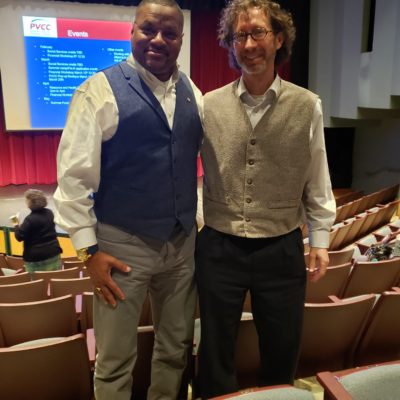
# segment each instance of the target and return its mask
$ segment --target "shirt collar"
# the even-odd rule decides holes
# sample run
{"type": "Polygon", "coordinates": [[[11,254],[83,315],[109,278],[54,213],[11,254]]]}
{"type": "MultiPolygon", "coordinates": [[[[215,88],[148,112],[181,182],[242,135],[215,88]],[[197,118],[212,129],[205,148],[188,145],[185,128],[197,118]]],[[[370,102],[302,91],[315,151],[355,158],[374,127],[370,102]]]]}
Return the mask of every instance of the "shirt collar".
{"type": "MultiPolygon", "coordinates": [[[[277,73],[275,77],[275,78],[271,85],[265,92],[263,95],[260,95],[265,98],[264,99],[270,96],[275,96],[273,97],[277,98],[281,89],[281,79],[277,73]]],[[[238,95],[242,100],[246,98],[253,97],[248,91],[243,80],[243,77],[240,77],[237,88],[237,93],[238,95]]],[[[261,96],[256,96],[259,97],[261,96]]]]}
{"type": "Polygon", "coordinates": [[[174,70],[172,75],[169,80],[165,82],[161,81],[154,75],[140,64],[139,62],[135,60],[132,53],[128,56],[127,61],[128,65],[129,65],[137,71],[139,75],[149,87],[153,92],[158,88],[162,88],[167,91],[176,84],[179,79],[179,75],[178,64],[176,66],[174,70]]]}

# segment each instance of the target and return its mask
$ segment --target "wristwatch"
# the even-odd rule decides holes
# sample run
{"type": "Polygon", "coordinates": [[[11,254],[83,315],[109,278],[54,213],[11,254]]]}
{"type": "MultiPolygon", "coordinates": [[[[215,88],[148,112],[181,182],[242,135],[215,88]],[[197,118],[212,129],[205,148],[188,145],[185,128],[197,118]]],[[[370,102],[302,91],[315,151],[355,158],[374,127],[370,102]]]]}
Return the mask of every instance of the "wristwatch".
{"type": "Polygon", "coordinates": [[[77,254],[77,256],[81,261],[85,262],[91,258],[99,249],[97,244],[84,248],[78,249],[76,250],[77,254]]]}

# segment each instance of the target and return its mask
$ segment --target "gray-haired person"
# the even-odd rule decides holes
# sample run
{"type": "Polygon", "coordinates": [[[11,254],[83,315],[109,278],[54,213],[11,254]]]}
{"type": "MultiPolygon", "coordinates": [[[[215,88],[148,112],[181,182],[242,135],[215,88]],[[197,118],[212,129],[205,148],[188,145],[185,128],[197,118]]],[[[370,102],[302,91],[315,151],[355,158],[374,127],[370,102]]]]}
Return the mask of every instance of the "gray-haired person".
{"type": "Polygon", "coordinates": [[[32,274],[36,271],[51,271],[61,269],[62,266],[60,254],[62,250],[60,248],[55,227],[53,212],[47,208],[47,199],[45,195],[42,191],[34,189],[30,189],[25,192],[25,198],[27,206],[31,211],[29,215],[26,216],[21,225],[16,222],[15,227],[15,238],[19,241],[23,241],[23,256],[25,269],[32,274]]]}

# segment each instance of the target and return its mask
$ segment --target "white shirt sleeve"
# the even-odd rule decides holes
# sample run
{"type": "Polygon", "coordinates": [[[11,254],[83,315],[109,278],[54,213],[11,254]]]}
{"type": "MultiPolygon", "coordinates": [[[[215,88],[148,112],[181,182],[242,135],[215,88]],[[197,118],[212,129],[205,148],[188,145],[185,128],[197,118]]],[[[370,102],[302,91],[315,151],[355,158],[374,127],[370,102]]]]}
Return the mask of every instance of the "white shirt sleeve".
{"type": "Polygon", "coordinates": [[[65,129],[62,134],[57,156],[57,163],[58,187],[54,195],[55,209],[55,222],[70,235],[73,245],[77,249],[89,246],[97,243],[95,232],[96,219],[93,208],[93,193],[97,192],[100,180],[101,152],[102,142],[108,140],[115,134],[118,123],[118,109],[110,86],[104,74],[98,72],[77,88],[71,101],[65,129]]]}
{"type": "Polygon", "coordinates": [[[311,163],[307,175],[307,179],[303,196],[303,202],[308,223],[310,246],[312,247],[329,248],[329,232],[334,222],[336,214],[336,202],[332,191],[326,152],[324,137],[324,131],[321,101],[318,99],[315,106],[313,117],[310,129],[310,139],[311,163]]]}

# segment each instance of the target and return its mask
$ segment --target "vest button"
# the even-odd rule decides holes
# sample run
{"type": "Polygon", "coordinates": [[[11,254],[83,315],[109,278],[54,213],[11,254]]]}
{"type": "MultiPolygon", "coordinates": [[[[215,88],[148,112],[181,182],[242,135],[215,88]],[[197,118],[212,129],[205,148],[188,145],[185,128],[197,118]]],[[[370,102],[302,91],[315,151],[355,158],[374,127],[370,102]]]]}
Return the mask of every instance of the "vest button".
{"type": "Polygon", "coordinates": [[[254,181],[250,178],[248,179],[247,180],[247,184],[251,185],[253,182],[254,181]]]}
{"type": "Polygon", "coordinates": [[[256,143],[256,139],[251,139],[250,143],[252,144],[250,145],[255,145],[256,143]]]}
{"type": "Polygon", "coordinates": [[[254,164],[254,160],[249,160],[248,163],[249,165],[253,165],[254,164]]]}
{"type": "Polygon", "coordinates": [[[249,203],[253,202],[252,201],[252,199],[250,198],[246,198],[246,202],[249,203]]]}

